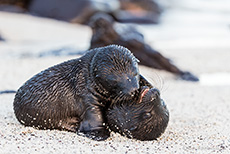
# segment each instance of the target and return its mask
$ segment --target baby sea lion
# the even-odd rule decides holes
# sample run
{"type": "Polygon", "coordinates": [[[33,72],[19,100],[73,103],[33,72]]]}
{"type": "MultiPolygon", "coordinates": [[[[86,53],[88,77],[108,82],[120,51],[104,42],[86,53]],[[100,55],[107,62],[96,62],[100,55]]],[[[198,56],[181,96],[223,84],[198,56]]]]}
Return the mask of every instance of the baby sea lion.
{"type": "Polygon", "coordinates": [[[169,118],[169,113],[164,102],[160,97],[160,93],[158,89],[154,88],[149,84],[142,83],[141,82],[142,86],[138,92],[134,97],[130,97],[125,99],[119,98],[112,103],[111,107],[107,110],[106,115],[108,121],[108,125],[111,130],[127,137],[139,140],[154,140],[158,138],[165,130],[168,124],[169,118]],[[148,85],[144,87],[143,85],[148,85]]]}
{"type": "Polygon", "coordinates": [[[177,75],[182,79],[184,80],[195,81],[199,81],[199,79],[194,75],[189,72],[185,71],[183,71],[173,64],[172,65],[171,61],[155,50],[149,45],[145,42],[144,37],[144,36],[133,27],[128,25],[123,25],[115,24],[113,18],[107,14],[99,13],[98,13],[91,18],[90,25],[93,31],[93,35],[91,39],[91,44],[90,48],[101,47],[106,46],[110,44],[116,44],[121,45],[127,48],[132,51],[133,54],[140,60],[140,64],[143,65],[154,68],[168,71],[177,75]]]}
{"type": "Polygon", "coordinates": [[[115,97],[122,96],[133,96],[133,92],[139,88],[139,74],[137,60],[129,50],[121,46],[113,45],[104,47],[93,49],[80,58],[67,61],[49,68],[39,73],[24,83],[18,90],[15,96],[13,105],[15,114],[20,123],[26,126],[31,126],[40,129],[56,129],[77,132],[95,140],[103,140],[109,137],[109,133],[105,123],[105,108],[115,97]]]}

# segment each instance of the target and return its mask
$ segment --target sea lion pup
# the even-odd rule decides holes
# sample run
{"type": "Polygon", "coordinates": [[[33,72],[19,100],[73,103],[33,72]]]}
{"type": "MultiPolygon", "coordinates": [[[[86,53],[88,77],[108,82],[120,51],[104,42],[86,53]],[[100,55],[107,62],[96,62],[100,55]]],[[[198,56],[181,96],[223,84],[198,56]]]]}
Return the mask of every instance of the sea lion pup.
{"type": "Polygon", "coordinates": [[[129,100],[120,98],[113,103],[106,113],[107,118],[108,122],[108,125],[112,131],[117,132],[126,137],[135,139],[140,140],[154,140],[158,138],[165,130],[168,124],[169,118],[169,113],[164,102],[160,97],[160,91],[155,88],[143,86],[139,91],[136,96],[128,99],[129,100]]]}
{"type": "Polygon", "coordinates": [[[110,44],[116,44],[121,45],[127,48],[132,51],[133,54],[140,60],[139,64],[158,69],[166,70],[179,76],[181,79],[191,81],[199,81],[199,80],[196,76],[189,72],[185,71],[183,71],[173,64],[171,61],[155,50],[149,45],[145,42],[144,37],[144,36],[133,27],[128,25],[125,25],[115,24],[113,18],[107,14],[99,13],[91,17],[90,21],[89,25],[90,25],[93,31],[93,35],[91,39],[91,44],[90,48],[101,47],[106,46],[110,44]]]}
{"type": "Polygon", "coordinates": [[[106,127],[104,113],[106,103],[111,102],[112,99],[118,96],[132,96],[134,91],[139,88],[139,74],[137,60],[129,50],[121,46],[113,45],[105,47],[89,50],[85,55],[80,58],[67,61],[49,68],[39,73],[30,79],[23,85],[18,90],[15,96],[13,105],[15,114],[20,123],[26,126],[30,126],[41,129],[56,129],[77,132],[95,140],[104,140],[109,137],[110,133],[106,127]]]}

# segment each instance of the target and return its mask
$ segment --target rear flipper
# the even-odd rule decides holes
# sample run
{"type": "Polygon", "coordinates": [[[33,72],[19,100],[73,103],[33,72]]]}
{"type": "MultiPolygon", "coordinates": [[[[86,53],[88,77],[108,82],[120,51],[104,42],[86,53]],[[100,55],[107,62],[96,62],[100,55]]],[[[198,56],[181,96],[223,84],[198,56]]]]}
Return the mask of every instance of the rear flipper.
{"type": "Polygon", "coordinates": [[[187,72],[180,72],[182,73],[178,76],[182,79],[188,81],[192,81],[196,82],[199,81],[199,78],[192,74],[193,73],[187,72]]]}

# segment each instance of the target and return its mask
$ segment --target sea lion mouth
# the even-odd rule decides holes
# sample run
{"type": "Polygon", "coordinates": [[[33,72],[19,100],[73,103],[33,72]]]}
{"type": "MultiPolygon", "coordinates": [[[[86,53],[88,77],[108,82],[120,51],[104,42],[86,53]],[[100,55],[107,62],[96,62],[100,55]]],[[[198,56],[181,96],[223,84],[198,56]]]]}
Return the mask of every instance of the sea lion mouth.
{"type": "Polygon", "coordinates": [[[141,90],[140,97],[138,101],[138,103],[141,103],[143,99],[143,98],[147,93],[150,89],[147,87],[143,87],[145,88],[141,90]]]}

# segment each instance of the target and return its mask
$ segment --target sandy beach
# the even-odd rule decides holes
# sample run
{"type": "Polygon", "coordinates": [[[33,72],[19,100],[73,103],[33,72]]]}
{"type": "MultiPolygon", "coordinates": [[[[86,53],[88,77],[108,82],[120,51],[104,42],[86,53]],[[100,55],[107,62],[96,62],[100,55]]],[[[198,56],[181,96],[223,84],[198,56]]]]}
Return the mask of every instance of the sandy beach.
{"type": "MultiPolygon", "coordinates": [[[[182,0],[173,0],[164,4],[168,8],[162,16],[161,23],[157,25],[139,25],[138,27],[144,34],[147,42],[166,56],[173,60],[174,63],[181,68],[192,72],[200,78],[200,82],[195,83],[179,80],[173,75],[167,72],[157,70],[142,66],[139,66],[140,72],[144,76],[155,86],[161,90],[162,97],[165,101],[170,113],[170,117],[169,124],[164,134],[157,141],[139,141],[125,138],[118,134],[112,133],[110,138],[105,141],[99,142],[88,139],[69,132],[54,130],[38,130],[31,127],[25,127],[18,122],[13,111],[13,104],[14,94],[6,94],[0,95],[0,153],[5,154],[50,153],[98,153],[102,154],[107,153],[190,153],[230,153],[230,60],[230,11],[229,2],[225,0],[215,1],[210,1],[205,8],[199,6],[205,4],[206,0],[197,0],[190,3],[186,3],[182,0]]],[[[16,90],[27,80],[37,73],[51,66],[73,58],[79,57],[79,55],[67,56],[54,56],[47,51],[61,49],[64,51],[81,51],[86,50],[89,46],[89,41],[91,37],[91,32],[88,27],[28,15],[0,12],[0,35],[8,41],[0,42],[0,90],[16,90]],[[41,53],[49,55],[41,58],[41,53]]]]}

